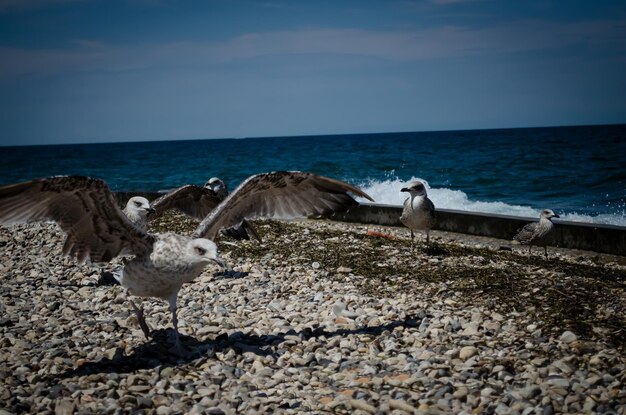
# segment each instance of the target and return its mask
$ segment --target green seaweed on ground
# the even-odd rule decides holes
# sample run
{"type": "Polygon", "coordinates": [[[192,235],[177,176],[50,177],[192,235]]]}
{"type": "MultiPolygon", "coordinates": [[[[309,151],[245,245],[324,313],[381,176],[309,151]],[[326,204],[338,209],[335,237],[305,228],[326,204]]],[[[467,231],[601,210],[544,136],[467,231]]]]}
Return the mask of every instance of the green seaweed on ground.
{"type": "Polygon", "coordinates": [[[148,231],[155,233],[175,232],[183,235],[190,234],[194,231],[198,224],[198,222],[188,217],[173,210],[171,210],[164,213],[159,217],[149,222],[148,231]]]}

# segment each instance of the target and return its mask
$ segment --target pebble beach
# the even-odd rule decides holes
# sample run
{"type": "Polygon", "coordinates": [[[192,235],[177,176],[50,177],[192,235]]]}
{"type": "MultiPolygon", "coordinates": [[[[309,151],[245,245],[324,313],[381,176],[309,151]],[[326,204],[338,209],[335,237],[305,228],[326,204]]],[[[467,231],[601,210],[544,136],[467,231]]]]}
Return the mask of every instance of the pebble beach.
{"type": "MultiPolygon", "coordinates": [[[[153,334],[146,340],[130,308],[127,295],[110,275],[121,259],[105,265],[81,264],[60,255],[65,235],[52,223],[0,227],[0,333],[0,413],[97,414],[255,414],[278,413],[403,414],[481,414],[626,413],[626,266],[597,256],[551,249],[547,260],[538,249],[531,255],[519,248],[508,249],[456,235],[432,232],[430,248],[420,243],[412,253],[407,229],[348,224],[323,220],[287,222],[256,221],[263,242],[219,240],[220,255],[234,268],[230,273],[211,266],[180,291],[178,318],[184,346],[193,354],[184,360],[169,353],[172,321],[165,301],[144,298],[143,305],[153,334]]],[[[173,213],[151,225],[153,231],[191,232],[196,223],[173,213]]]]}

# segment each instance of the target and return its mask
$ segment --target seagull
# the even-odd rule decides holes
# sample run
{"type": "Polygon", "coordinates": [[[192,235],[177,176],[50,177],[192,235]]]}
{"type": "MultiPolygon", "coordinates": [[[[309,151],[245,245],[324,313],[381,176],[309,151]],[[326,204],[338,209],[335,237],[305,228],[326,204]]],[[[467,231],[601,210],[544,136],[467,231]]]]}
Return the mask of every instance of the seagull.
{"type": "Polygon", "coordinates": [[[134,196],[129,199],[123,212],[134,225],[139,227],[145,230],[147,226],[148,220],[148,215],[156,212],[147,199],[143,197],[139,196],[134,196]]]}
{"type": "Polygon", "coordinates": [[[560,218],[560,216],[556,214],[550,209],[543,209],[540,214],[540,218],[539,222],[534,222],[526,224],[513,238],[513,240],[518,242],[523,245],[529,245],[529,254],[531,253],[532,245],[543,246],[544,248],[544,252],[546,259],[548,256],[547,249],[547,245],[554,230],[554,225],[551,220],[553,218],[560,218]]]}
{"type": "Polygon", "coordinates": [[[218,197],[222,200],[226,198],[228,194],[228,190],[226,185],[224,181],[217,177],[212,177],[205,183],[204,187],[210,189],[215,192],[218,197]]]}
{"type": "MultiPolygon", "coordinates": [[[[153,201],[152,206],[154,210],[148,217],[152,219],[161,215],[166,211],[172,209],[176,209],[188,216],[199,221],[203,220],[213,209],[227,197],[228,191],[224,182],[220,178],[213,177],[207,181],[203,187],[195,185],[184,185],[173,190],[153,201]]],[[[240,223],[228,228],[222,229],[223,234],[238,240],[245,239],[250,239],[250,235],[261,243],[261,239],[253,226],[247,220],[243,219],[240,223]]]]}
{"type": "Polygon", "coordinates": [[[216,193],[208,188],[195,185],[186,185],[176,188],[154,200],[151,205],[154,209],[154,213],[148,216],[151,219],[160,216],[166,211],[172,209],[176,209],[188,216],[199,221],[203,220],[224,198],[218,197],[216,193]]]}
{"type": "MultiPolygon", "coordinates": [[[[302,172],[272,172],[250,176],[205,217],[190,236],[173,233],[152,234],[134,224],[117,205],[107,185],[103,180],[79,176],[61,176],[39,179],[0,187],[0,223],[5,224],[49,220],[55,221],[67,235],[62,252],[82,262],[88,259],[94,262],[108,262],[126,250],[135,255],[128,259],[117,278],[129,294],[141,297],[155,297],[168,301],[174,330],[174,346],[169,350],[183,357],[189,355],[180,342],[177,314],[177,295],[183,284],[197,278],[207,265],[214,263],[226,268],[226,264],[219,256],[215,241],[221,229],[230,227],[246,219],[265,217],[284,219],[325,215],[348,209],[359,204],[349,193],[372,200],[367,194],[350,184],[330,178],[302,172]]],[[[149,339],[149,331],[141,310],[131,301],[143,332],[149,339]]]]}
{"type": "Polygon", "coordinates": [[[411,230],[411,248],[413,251],[414,230],[426,230],[426,243],[429,244],[429,233],[434,223],[435,217],[435,208],[433,202],[427,197],[427,193],[424,184],[420,181],[413,181],[406,187],[401,189],[401,192],[407,192],[411,195],[404,202],[404,206],[400,221],[411,230]]]}

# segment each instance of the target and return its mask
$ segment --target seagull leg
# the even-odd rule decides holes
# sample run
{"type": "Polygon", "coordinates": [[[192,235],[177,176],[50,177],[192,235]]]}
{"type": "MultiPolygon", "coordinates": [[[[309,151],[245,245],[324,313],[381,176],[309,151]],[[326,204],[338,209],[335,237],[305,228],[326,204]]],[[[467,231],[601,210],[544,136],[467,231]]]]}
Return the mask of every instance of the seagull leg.
{"type": "Polygon", "coordinates": [[[545,255],[546,259],[548,258],[547,247],[548,246],[544,246],[545,255]]]}
{"type": "Polygon", "coordinates": [[[427,228],[426,233],[426,243],[428,247],[429,244],[429,231],[427,228]]]}
{"type": "Polygon", "coordinates": [[[188,357],[193,354],[184,348],[180,340],[180,335],[178,329],[177,307],[176,302],[176,295],[168,300],[169,305],[169,309],[172,313],[172,318],[174,330],[174,346],[168,350],[181,357],[184,358],[188,357]]]}
{"type": "Polygon", "coordinates": [[[414,250],[414,234],[413,229],[410,229],[411,235],[411,251],[413,254],[414,250]]]}
{"type": "Polygon", "coordinates": [[[135,313],[138,320],[139,325],[145,336],[147,340],[150,340],[150,333],[151,331],[145,320],[144,311],[143,313],[143,308],[138,308],[136,304],[131,300],[129,300],[135,313]]]}

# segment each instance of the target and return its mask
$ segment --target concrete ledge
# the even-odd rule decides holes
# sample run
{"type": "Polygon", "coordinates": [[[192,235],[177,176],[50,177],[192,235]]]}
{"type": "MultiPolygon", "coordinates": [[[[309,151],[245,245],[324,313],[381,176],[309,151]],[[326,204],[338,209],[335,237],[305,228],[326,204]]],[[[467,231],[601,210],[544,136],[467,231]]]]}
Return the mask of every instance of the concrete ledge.
{"type": "MultiPolygon", "coordinates": [[[[556,224],[553,245],[564,248],[586,250],[617,255],[626,256],[626,227],[565,221],[557,220],[552,221],[556,224]]],[[[538,218],[527,218],[512,216],[471,212],[447,209],[437,209],[435,230],[439,230],[511,240],[514,235],[527,223],[538,220],[538,218]]],[[[347,212],[335,215],[331,218],[338,221],[368,223],[391,226],[403,226],[399,220],[402,210],[401,206],[364,203],[347,212]]]]}
{"type": "MultiPolygon", "coordinates": [[[[586,250],[622,256],[626,256],[626,227],[554,220],[555,226],[554,245],[562,248],[586,250]]],[[[510,241],[515,234],[527,223],[538,220],[538,218],[527,218],[512,216],[471,212],[447,209],[437,209],[435,229],[445,231],[497,238],[510,241]]],[[[399,220],[402,210],[402,206],[363,203],[347,212],[334,215],[329,219],[347,222],[352,222],[390,226],[403,226],[399,220]]],[[[131,196],[142,196],[152,201],[163,193],[153,192],[118,192],[114,195],[122,208],[126,203],[131,196]]]]}

